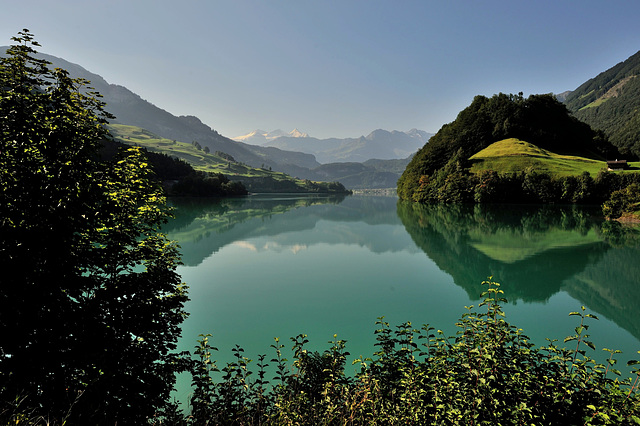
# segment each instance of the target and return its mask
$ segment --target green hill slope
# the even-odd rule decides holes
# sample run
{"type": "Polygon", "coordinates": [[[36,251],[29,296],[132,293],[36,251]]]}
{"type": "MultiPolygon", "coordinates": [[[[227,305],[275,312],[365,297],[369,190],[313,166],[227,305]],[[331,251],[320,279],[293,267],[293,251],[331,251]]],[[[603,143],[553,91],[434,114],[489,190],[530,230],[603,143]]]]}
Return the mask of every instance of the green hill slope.
{"type": "Polygon", "coordinates": [[[115,139],[129,145],[137,145],[143,147],[149,151],[162,153],[182,159],[191,165],[194,169],[206,172],[220,173],[233,180],[242,182],[249,191],[254,192],[346,192],[345,187],[336,182],[313,182],[309,180],[297,179],[284,173],[271,171],[264,168],[254,168],[236,161],[230,156],[224,153],[216,152],[212,153],[197,145],[163,138],[137,126],[112,124],[107,126],[111,134],[115,139]]]}
{"type": "Polygon", "coordinates": [[[213,153],[208,153],[202,149],[190,144],[185,143],[160,137],[146,130],[136,126],[123,125],[117,124],[110,124],[108,127],[112,136],[117,140],[130,145],[136,145],[141,146],[152,152],[158,152],[179,158],[189,163],[197,170],[209,172],[222,173],[230,177],[247,176],[266,176],[275,174],[262,170],[249,167],[234,161],[232,166],[229,165],[231,162],[220,156],[213,153]]]}
{"type": "Polygon", "coordinates": [[[640,51],[627,59],[586,82],[568,95],[566,99],[566,104],[569,109],[577,118],[595,128],[604,131],[611,143],[618,147],[623,154],[629,157],[640,158],[640,51]]]}
{"type": "Polygon", "coordinates": [[[579,175],[586,171],[595,176],[602,168],[606,168],[606,162],[577,156],[563,155],[554,153],[527,142],[513,138],[496,142],[470,157],[472,173],[477,173],[483,170],[492,170],[503,173],[519,172],[531,167],[540,172],[547,172],[558,176],[579,175]]]}

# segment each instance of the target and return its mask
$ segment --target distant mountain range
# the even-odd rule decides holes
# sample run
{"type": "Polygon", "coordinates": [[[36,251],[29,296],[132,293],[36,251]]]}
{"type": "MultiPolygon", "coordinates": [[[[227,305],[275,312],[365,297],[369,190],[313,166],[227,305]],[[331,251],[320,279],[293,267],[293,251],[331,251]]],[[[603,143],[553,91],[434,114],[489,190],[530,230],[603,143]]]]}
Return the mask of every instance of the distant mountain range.
{"type": "MultiPolygon", "coordinates": [[[[254,137],[263,138],[263,144],[248,143],[227,138],[205,124],[196,116],[176,116],[150,103],[123,86],[108,83],[102,77],[64,59],[38,52],[37,57],[50,61],[53,67],[66,69],[72,78],[82,78],[90,81],[93,88],[101,94],[106,105],[105,109],[116,117],[112,123],[139,127],[161,137],[187,143],[197,142],[203,148],[208,148],[212,153],[218,151],[231,155],[235,160],[255,168],[283,172],[301,179],[348,182],[343,184],[351,189],[372,188],[395,188],[396,182],[409,160],[412,145],[405,142],[410,138],[416,151],[423,143],[403,132],[374,131],[367,138],[318,140],[296,130],[289,133],[281,131],[269,132],[255,131],[254,137]],[[321,164],[312,152],[305,152],[298,146],[291,150],[280,148],[288,138],[303,141],[329,141],[324,148],[332,143],[336,146],[343,146],[341,154],[337,148],[333,153],[323,154],[322,159],[341,158],[341,165],[321,164]],[[394,144],[402,138],[406,139],[397,147],[380,148],[385,144],[394,144]],[[371,160],[364,163],[351,162],[356,158],[360,161],[371,160]],[[350,141],[359,141],[360,147],[355,143],[350,141]],[[377,157],[382,159],[370,160],[377,157]]],[[[7,47],[0,47],[0,55],[4,56],[7,47]]],[[[427,133],[416,131],[420,138],[427,133]]]]}
{"type": "Polygon", "coordinates": [[[296,129],[288,133],[280,129],[269,132],[262,130],[257,129],[250,133],[245,135],[231,138],[236,141],[243,142],[255,145],[263,145],[274,139],[282,137],[295,137],[293,138],[301,137],[305,138],[309,136],[305,133],[303,133],[296,129]]]}
{"type": "MultiPolygon", "coordinates": [[[[205,124],[198,118],[194,116],[175,116],[143,99],[125,87],[107,82],[100,76],[90,72],[78,65],[54,56],[38,53],[37,57],[47,60],[54,66],[67,70],[73,78],[83,78],[91,82],[91,86],[103,96],[102,100],[106,103],[106,110],[116,117],[113,123],[138,126],[162,137],[188,143],[196,141],[203,147],[208,147],[211,152],[219,151],[224,152],[232,156],[238,161],[254,167],[271,167],[276,170],[287,164],[296,164],[297,166],[311,168],[320,166],[312,155],[296,152],[283,152],[276,148],[250,145],[234,141],[220,134],[205,124]]],[[[7,47],[0,47],[0,55],[4,56],[7,47]]]]}
{"type": "Polygon", "coordinates": [[[386,160],[406,158],[414,153],[426,143],[433,134],[421,130],[413,129],[407,132],[399,131],[388,131],[380,129],[375,130],[368,135],[355,138],[339,138],[317,139],[295,129],[291,132],[287,133],[281,130],[267,132],[260,130],[256,130],[246,135],[233,138],[234,140],[257,145],[278,148],[287,151],[295,151],[313,154],[318,162],[324,164],[338,162],[364,162],[371,159],[379,159],[386,160]]]}

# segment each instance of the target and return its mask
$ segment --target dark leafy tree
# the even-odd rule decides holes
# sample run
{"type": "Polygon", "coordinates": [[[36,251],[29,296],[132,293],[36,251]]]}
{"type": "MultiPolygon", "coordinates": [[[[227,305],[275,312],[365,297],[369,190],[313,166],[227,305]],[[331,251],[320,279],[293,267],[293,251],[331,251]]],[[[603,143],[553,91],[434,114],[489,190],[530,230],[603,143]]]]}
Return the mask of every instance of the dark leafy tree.
{"type": "Polygon", "coordinates": [[[16,37],[7,57],[0,60],[0,266],[4,272],[0,277],[0,408],[3,423],[16,420],[16,411],[79,424],[142,424],[164,407],[182,362],[172,354],[185,313],[186,290],[175,270],[179,257],[176,246],[157,231],[169,215],[161,188],[155,182],[145,158],[135,147],[108,162],[100,159],[101,140],[107,137],[103,105],[83,80],[71,79],[64,69],[49,70],[47,62],[34,58],[36,42],[26,29],[16,37]]]}
{"type": "Polygon", "coordinates": [[[247,195],[247,191],[242,183],[235,181],[230,181],[227,177],[220,173],[207,173],[195,170],[191,173],[183,178],[169,188],[169,193],[173,195],[188,196],[205,197],[228,196],[247,195]]]}
{"type": "Polygon", "coordinates": [[[230,162],[235,162],[235,159],[229,154],[225,153],[221,151],[215,151],[214,155],[215,155],[229,161],[230,162]]]}
{"type": "Polygon", "coordinates": [[[640,208],[640,186],[633,182],[632,184],[623,189],[615,191],[612,193],[610,198],[603,204],[602,209],[604,216],[611,219],[616,219],[620,217],[624,214],[639,210],[640,208]]]}

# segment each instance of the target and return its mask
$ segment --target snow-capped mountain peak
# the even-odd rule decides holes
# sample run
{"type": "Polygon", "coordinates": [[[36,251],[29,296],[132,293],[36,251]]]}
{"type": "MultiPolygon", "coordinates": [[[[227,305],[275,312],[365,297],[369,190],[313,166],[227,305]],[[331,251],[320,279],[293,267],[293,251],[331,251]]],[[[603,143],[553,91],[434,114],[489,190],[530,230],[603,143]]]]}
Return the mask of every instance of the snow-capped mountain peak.
{"type": "Polygon", "coordinates": [[[302,132],[296,128],[292,131],[288,133],[280,129],[269,132],[264,131],[259,129],[251,132],[245,135],[240,136],[232,138],[233,140],[246,143],[259,145],[278,138],[280,137],[284,137],[305,138],[310,136],[306,133],[302,132]]]}
{"type": "Polygon", "coordinates": [[[291,131],[288,135],[291,137],[300,137],[304,138],[309,137],[309,135],[300,131],[296,128],[295,129],[291,131]]]}

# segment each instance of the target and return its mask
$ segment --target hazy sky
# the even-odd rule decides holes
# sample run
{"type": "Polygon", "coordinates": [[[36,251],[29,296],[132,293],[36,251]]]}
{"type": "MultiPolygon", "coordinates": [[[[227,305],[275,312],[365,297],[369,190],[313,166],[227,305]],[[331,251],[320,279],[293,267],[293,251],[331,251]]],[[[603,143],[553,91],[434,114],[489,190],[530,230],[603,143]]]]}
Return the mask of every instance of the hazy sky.
{"type": "Polygon", "coordinates": [[[289,131],[295,127],[316,137],[359,137],[375,129],[406,130],[413,128],[434,132],[457,115],[477,94],[514,93],[557,93],[577,88],[580,84],[640,50],[640,1],[636,0],[420,0],[414,1],[332,0],[173,0],[18,0],[4,1],[0,10],[0,45],[8,45],[21,28],[28,28],[42,45],[42,52],[62,57],[104,77],[108,82],[123,85],[158,106],[176,115],[194,115],[225,136],[236,137],[258,128],[269,131],[279,128],[289,131]]]}

